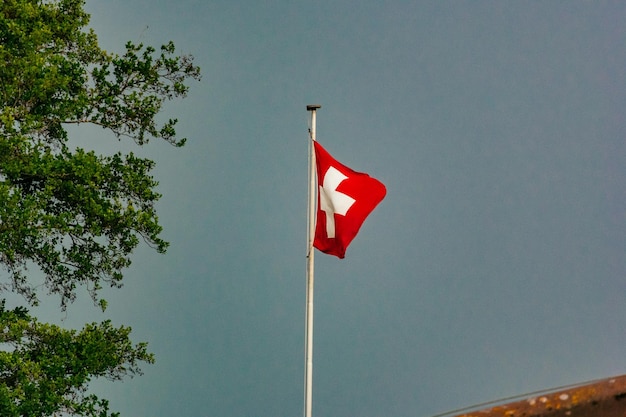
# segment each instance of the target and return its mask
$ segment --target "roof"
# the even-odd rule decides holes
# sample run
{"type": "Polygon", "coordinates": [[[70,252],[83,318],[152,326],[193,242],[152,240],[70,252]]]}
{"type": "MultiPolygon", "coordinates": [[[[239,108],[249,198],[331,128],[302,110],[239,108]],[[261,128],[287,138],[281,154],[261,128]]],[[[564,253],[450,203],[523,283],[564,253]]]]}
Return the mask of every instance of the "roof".
{"type": "Polygon", "coordinates": [[[456,417],[556,417],[564,416],[571,417],[626,417],[626,375],[622,375],[568,387],[568,388],[527,397],[525,399],[498,405],[488,408],[456,415],[456,417]]]}

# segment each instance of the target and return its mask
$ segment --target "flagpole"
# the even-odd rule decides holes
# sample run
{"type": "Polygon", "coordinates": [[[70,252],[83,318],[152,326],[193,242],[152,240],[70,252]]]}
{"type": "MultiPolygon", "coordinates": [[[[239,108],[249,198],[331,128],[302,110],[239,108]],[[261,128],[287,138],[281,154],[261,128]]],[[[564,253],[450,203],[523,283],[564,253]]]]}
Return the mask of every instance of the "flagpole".
{"type": "Polygon", "coordinates": [[[316,139],[316,110],[322,107],[319,105],[307,105],[307,111],[311,111],[311,120],[309,148],[309,183],[308,206],[307,257],[306,294],[306,332],[305,355],[305,388],[304,411],[305,417],[312,417],[312,393],[313,349],[313,312],[314,278],[314,252],[313,243],[315,232],[316,178],[316,170],[314,144],[313,143],[316,139]]]}

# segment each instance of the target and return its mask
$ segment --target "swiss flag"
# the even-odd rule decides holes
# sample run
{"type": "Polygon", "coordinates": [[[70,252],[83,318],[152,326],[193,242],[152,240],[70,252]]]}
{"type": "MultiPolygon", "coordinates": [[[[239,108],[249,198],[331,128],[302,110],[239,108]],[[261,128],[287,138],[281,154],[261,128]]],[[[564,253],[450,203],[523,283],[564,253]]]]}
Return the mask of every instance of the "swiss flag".
{"type": "Polygon", "coordinates": [[[317,168],[318,188],[318,200],[317,217],[314,246],[322,252],[344,258],[347,247],[356,235],[366,218],[383,199],[386,194],[386,187],[379,181],[365,173],[356,172],[335,160],[318,142],[314,141],[317,168]]]}

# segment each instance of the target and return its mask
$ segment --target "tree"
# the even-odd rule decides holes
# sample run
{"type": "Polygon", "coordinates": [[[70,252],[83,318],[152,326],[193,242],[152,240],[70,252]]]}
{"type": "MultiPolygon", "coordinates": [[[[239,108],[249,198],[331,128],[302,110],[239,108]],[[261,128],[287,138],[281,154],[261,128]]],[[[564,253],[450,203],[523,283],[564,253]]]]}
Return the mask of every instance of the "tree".
{"type": "MultiPolygon", "coordinates": [[[[182,146],[186,139],[176,137],[176,119],[160,123],[156,119],[165,101],[187,95],[188,81],[201,78],[191,56],[176,56],[174,44],[168,43],[157,51],[154,47],[128,42],[122,55],[106,52],[99,47],[95,33],[87,27],[90,16],[83,10],[84,0],[2,0],[0,10],[0,264],[4,270],[0,275],[0,291],[20,293],[30,305],[37,305],[40,295],[28,272],[36,269],[43,275],[46,292],[59,296],[62,310],[75,299],[79,288],[85,288],[95,302],[105,309],[106,301],[98,294],[104,285],[121,287],[124,269],[130,265],[132,252],[142,240],[159,252],[164,252],[169,244],[159,237],[161,230],[154,206],[160,196],[155,190],[157,183],[151,175],[154,161],[131,154],[102,155],[80,148],[71,149],[68,143],[68,126],[86,124],[102,127],[120,140],[128,138],[141,146],[153,139],[162,139],[175,146],[182,146]]],[[[86,326],[79,334],[39,323],[23,308],[7,311],[3,307],[0,314],[4,326],[0,330],[0,415],[50,415],[59,411],[81,415],[107,416],[106,402],[84,393],[90,376],[120,377],[124,368],[131,373],[139,373],[138,361],[152,361],[143,344],[133,346],[128,340],[128,328],[113,329],[109,323],[86,326]],[[84,363],[97,359],[94,348],[106,340],[111,351],[126,353],[115,356],[123,362],[106,364],[106,369],[85,367],[87,373],[79,377],[56,365],[52,374],[43,364],[56,361],[72,363],[77,359],[72,350],[86,342],[84,363]],[[39,408],[23,405],[27,388],[29,402],[39,402],[39,408]],[[75,347],[62,352],[54,347],[65,343],[75,347]],[[41,353],[48,350],[59,353],[53,360],[41,353]]]]}
{"type": "Polygon", "coordinates": [[[0,306],[0,343],[11,348],[0,352],[0,410],[3,416],[47,416],[59,412],[67,414],[90,416],[108,416],[108,401],[86,393],[87,384],[94,377],[105,377],[112,380],[120,380],[123,376],[140,373],[139,361],[153,363],[153,357],[147,350],[145,342],[133,346],[129,339],[130,327],[114,328],[108,320],[100,324],[92,323],[84,327],[80,332],[62,329],[55,325],[40,323],[23,308],[6,311],[3,302],[0,306]]]}

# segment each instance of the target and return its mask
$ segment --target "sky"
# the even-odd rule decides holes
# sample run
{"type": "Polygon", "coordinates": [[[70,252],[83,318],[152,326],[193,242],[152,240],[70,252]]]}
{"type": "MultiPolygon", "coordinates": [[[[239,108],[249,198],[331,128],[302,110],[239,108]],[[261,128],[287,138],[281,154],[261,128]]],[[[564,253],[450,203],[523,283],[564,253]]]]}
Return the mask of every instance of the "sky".
{"type": "Polygon", "coordinates": [[[296,416],[303,414],[308,116],[306,104],[318,104],[317,139],[338,160],[356,170],[367,172],[387,185],[387,197],[370,216],[342,259],[316,253],[313,408],[314,416],[424,417],[512,395],[626,373],[626,25],[626,3],[619,1],[502,1],[190,0],[88,0],[86,7],[103,49],[121,53],[127,40],[158,46],[172,39],[181,53],[193,55],[203,72],[186,99],[166,104],[162,117],[178,117],[178,133],[189,141],[181,150],[155,140],[143,149],[95,129],[72,132],[76,141],[103,152],[129,150],[157,161],[154,176],[160,183],[159,217],[171,247],[165,256],[140,247],[125,275],[124,288],[107,292],[109,307],[104,314],[91,305],[86,295],[62,314],[53,299],[42,307],[45,317],[71,327],[106,319],[133,327],[134,341],[147,341],[157,363],[145,367],[145,375],[119,383],[97,382],[92,387],[125,416],[235,417],[296,416]]]}

